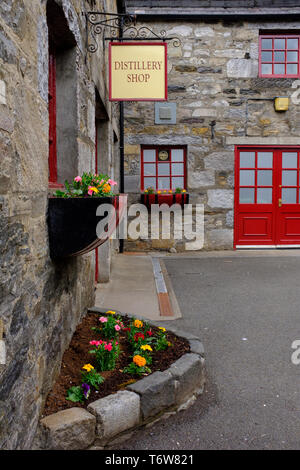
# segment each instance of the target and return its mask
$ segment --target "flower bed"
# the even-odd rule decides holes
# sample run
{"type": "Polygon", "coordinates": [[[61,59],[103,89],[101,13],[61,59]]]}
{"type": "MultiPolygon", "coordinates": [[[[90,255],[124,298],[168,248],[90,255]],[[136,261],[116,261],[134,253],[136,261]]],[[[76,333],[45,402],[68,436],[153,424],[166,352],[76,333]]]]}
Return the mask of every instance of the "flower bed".
{"type": "Polygon", "coordinates": [[[166,330],[162,327],[150,326],[142,320],[129,318],[125,316],[120,317],[116,312],[109,311],[104,314],[89,313],[76,329],[69,347],[64,354],[62,361],[61,372],[56,383],[47,398],[43,415],[46,416],[75,406],[85,408],[94,401],[119,391],[125,390],[127,386],[156,371],[163,371],[183,355],[190,352],[190,346],[188,341],[166,330]]]}

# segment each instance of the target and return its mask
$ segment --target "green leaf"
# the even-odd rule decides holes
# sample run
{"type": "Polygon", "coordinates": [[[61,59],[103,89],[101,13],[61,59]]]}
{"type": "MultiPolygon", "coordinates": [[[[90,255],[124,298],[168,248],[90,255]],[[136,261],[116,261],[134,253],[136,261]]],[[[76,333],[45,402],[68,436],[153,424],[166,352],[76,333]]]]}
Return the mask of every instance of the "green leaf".
{"type": "Polygon", "coordinates": [[[83,401],[84,397],[82,389],[80,386],[72,386],[72,387],[68,389],[66,399],[75,403],[78,402],[83,403],[83,401]]]}

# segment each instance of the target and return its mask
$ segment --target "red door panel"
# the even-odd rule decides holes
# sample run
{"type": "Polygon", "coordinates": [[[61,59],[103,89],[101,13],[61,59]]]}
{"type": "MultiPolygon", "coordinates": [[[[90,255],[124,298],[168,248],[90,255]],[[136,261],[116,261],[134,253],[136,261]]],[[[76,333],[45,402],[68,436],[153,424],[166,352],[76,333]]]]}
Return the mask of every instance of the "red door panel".
{"type": "Polygon", "coordinates": [[[295,148],[293,149],[283,149],[281,152],[278,160],[280,185],[279,186],[280,195],[277,208],[278,218],[278,231],[277,244],[300,244],[300,215],[299,192],[299,166],[300,162],[299,153],[299,149],[295,148]]]}
{"type": "Polygon", "coordinates": [[[295,147],[250,147],[242,146],[236,148],[235,161],[235,233],[234,240],[236,245],[300,245],[300,180],[299,176],[300,168],[300,149],[295,147]]]}

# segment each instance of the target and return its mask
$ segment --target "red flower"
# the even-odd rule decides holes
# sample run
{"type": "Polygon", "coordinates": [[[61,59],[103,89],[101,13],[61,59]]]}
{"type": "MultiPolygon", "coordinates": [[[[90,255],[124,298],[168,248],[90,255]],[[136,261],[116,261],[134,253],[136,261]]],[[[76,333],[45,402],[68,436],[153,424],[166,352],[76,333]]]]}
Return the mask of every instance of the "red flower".
{"type": "Polygon", "coordinates": [[[144,339],[144,334],[139,332],[134,335],[134,340],[137,342],[139,339],[140,337],[143,341],[144,339]]]}
{"type": "Polygon", "coordinates": [[[125,328],[124,327],[123,331],[131,331],[131,328],[129,327],[125,328]]]}
{"type": "Polygon", "coordinates": [[[152,336],[152,334],[153,334],[151,330],[150,330],[146,332],[148,335],[148,336],[152,336]]]}

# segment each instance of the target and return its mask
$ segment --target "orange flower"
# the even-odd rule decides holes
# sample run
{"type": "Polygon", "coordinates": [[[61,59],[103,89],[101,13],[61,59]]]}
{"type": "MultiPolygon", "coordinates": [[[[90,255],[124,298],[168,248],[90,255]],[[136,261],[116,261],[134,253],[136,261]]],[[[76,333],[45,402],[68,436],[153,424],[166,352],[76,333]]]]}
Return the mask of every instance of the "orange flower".
{"type": "Polygon", "coordinates": [[[134,322],[134,326],[137,328],[139,328],[143,327],[143,322],[139,320],[135,320],[134,322]]]}
{"type": "Polygon", "coordinates": [[[139,355],[135,355],[133,358],[133,362],[138,366],[140,367],[144,367],[146,364],[146,359],[143,357],[139,355]]]}
{"type": "Polygon", "coordinates": [[[111,191],[111,186],[107,183],[105,184],[104,184],[102,188],[101,188],[104,193],[107,193],[111,191]]]}

